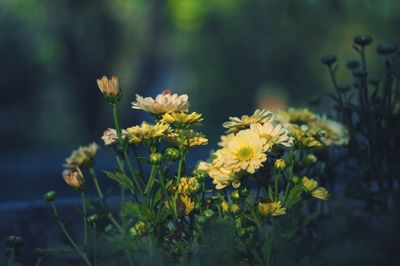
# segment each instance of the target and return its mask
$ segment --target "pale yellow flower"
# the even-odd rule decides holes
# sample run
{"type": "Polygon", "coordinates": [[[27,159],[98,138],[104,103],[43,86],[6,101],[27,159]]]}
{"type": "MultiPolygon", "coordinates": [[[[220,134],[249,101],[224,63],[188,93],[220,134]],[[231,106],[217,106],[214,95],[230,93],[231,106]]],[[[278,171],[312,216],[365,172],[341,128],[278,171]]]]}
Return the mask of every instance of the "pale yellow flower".
{"type": "Polygon", "coordinates": [[[135,143],[156,140],[168,134],[170,128],[168,124],[160,123],[153,125],[144,122],[139,126],[135,126],[128,128],[127,127],[127,132],[129,140],[129,143],[135,143]]]}
{"type": "Polygon", "coordinates": [[[179,147],[180,145],[181,144],[189,148],[191,148],[197,146],[206,145],[208,144],[208,140],[205,135],[199,132],[198,132],[191,129],[189,130],[177,130],[168,134],[167,137],[167,141],[168,141],[174,145],[179,147]]]}
{"type": "Polygon", "coordinates": [[[184,209],[184,213],[185,215],[189,215],[193,210],[195,206],[195,204],[190,198],[188,195],[183,195],[179,197],[184,209]]]}
{"type": "Polygon", "coordinates": [[[214,183],[216,189],[222,189],[232,184],[235,184],[235,186],[240,185],[240,181],[237,180],[240,179],[240,175],[238,173],[234,173],[231,169],[227,169],[222,165],[216,165],[216,161],[215,163],[214,160],[212,164],[204,162],[200,162],[197,169],[206,171],[209,176],[213,179],[213,185],[214,183]]]}
{"type": "Polygon", "coordinates": [[[268,121],[267,123],[261,124],[258,123],[250,125],[250,130],[254,132],[259,135],[259,136],[267,141],[265,142],[271,145],[275,144],[280,145],[287,147],[291,147],[293,144],[293,137],[290,136],[290,131],[286,128],[279,124],[275,125],[272,122],[268,121]]]}
{"type": "Polygon", "coordinates": [[[348,144],[349,140],[349,134],[347,128],[342,124],[333,120],[329,119],[325,116],[322,116],[315,122],[314,127],[320,130],[322,130],[322,138],[321,138],[323,143],[328,146],[333,144],[338,145],[344,145],[348,144]]]}
{"type": "Polygon", "coordinates": [[[286,214],[286,208],[282,207],[282,205],[280,201],[276,201],[272,202],[268,202],[264,203],[260,202],[258,204],[258,209],[261,215],[266,216],[278,216],[286,214]]]}
{"type": "Polygon", "coordinates": [[[281,110],[278,115],[278,119],[283,120],[281,121],[286,122],[299,125],[306,124],[316,121],[316,120],[318,116],[307,108],[290,108],[286,111],[281,110]]]}
{"type": "Polygon", "coordinates": [[[225,147],[220,150],[220,156],[216,159],[218,163],[222,163],[226,168],[230,169],[234,172],[245,171],[252,174],[258,169],[263,166],[263,162],[267,161],[267,156],[265,152],[269,149],[270,146],[266,144],[266,140],[261,138],[255,133],[249,130],[242,130],[233,138],[227,142],[225,147]]]}
{"type": "Polygon", "coordinates": [[[70,156],[66,159],[66,163],[63,165],[67,168],[73,168],[78,167],[80,168],[91,164],[96,153],[98,148],[98,146],[96,143],[92,143],[91,145],[79,147],[76,151],[75,149],[70,156]]]}
{"type": "Polygon", "coordinates": [[[70,169],[65,169],[62,174],[64,181],[70,186],[76,190],[80,190],[84,185],[84,179],[83,175],[81,171],[77,166],[76,168],[70,169]]]}
{"type": "Polygon", "coordinates": [[[325,200],[329,197],[329,193],[328,192],[325,188],[321,187],[317,188],[311,192],[311,195],[315,198],[323,200],[325,200]]]}
{"type": "Polygon", "coordinates": [[[226,145],[233,137],[234,139],[235,134],[231,133],[233,134],[223,135],[222,134],[221,139],[219,143],[217,144],[221,147],[227,146],[226,145]]]}
{"type": "Polygon", "coordinates": [[[143,98],[142,96],[136,95],[136,102],[132,102],[132,109],[139,109],[143,110],[152,114],[159,115],[167,113],[176,112],[188,112],[189,105],[188,98],[186,94],[178,96],[177,94],[170,94],[168,90],[163,93],[157,95],[155,99],[149,97],[143,98]]]}
{"type": "Polygon", "coordinates": [[[104,95],[107,97],[118,98],[120,95],[120,87],[118,78],[114,76],[110,79],[109,79],[105,76],[104,75],[101,79],[97,79],[97,83],[99,88],[103,94],[104,95]]]}
{"type": "MultiPolygon", "coordinates": [[[[115,144],[118,138],[117,132],[116,129],[108,128],[103,132],[103,136],[101,137],[104,142],[104,144],[108,146],[111,145],[115,144]]],[[[122,140],[123,138],[124,140],[127,136],[127,132],[124,128],[121,133],[122,140]]]]}
{"type": "Polygon", "coordinates": [[[304,176],[301,181],[302,184],[304,188],[308,191],[312,191],[316,188],[318,187],[318,182],[316,180],[308,178],[309,177],[304,176]]]}
{"type": "Polygon", "coordinates": [[[273,115],[272,112],[262,109],[257,109],[251,116],[245,115],[244,114],[241,118],[235,117],[229,117],[229,121],[224,123],[222,127],[228,128],[227,133],[235,133],[243,129],[245,129],[249,128],[251,124],[258,123],[264,123],[272,119],[273,115]]]}
{"type": "Polygon", "coordinates": [[[163,116],[161,121],[162,121],[171,125],[174,125],[178,127],[182,127],[200,123],[203,119],[201,114],[194,112],[190,113],[180,112],[174,112],[172,113],[165,113],[163,116]]]}

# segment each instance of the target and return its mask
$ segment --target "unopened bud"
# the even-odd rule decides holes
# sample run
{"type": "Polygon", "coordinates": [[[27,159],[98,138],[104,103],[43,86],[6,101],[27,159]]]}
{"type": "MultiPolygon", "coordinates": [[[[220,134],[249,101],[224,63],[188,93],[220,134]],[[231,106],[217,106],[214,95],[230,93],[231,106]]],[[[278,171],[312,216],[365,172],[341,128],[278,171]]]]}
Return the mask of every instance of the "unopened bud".
{"type": "Polygon", "coordinates": [[[371,43],[372,41],[372,37],[368,35],[364,35],[360,34],[361,35],[356,35],[353,40],[354,43],[359,45],[361,46],[365,46],[371,43]]]}
{"type": "Polygon", "coordinates": [[[195,174],[195,178],[200,182],[204,181],[208,176],[207,172],[204,170],[196,170],[195,174]]]}
{"type": "Polygon", "coordinates": [[[56,198],[56,193],[53,191],[48,191],[50,192],[45,193],[43,197],[47,202],[53,202],[56,198]]]}
{"type": "Polygon", "coordinates": [[[161,164],[161,163],[163,159],[163,155],[160,153],[151,153],[149,159],[150,164],[154,165],[158,165],[161,164]]]}
{"type": "Polygon", "coordinates": [[[281,171],[285,169],[286,168],[286,164],[285,160],[281,159],[277,159],[274,164],[274,168],[279,171],[281,171]]]}
{"type": "Polygon", "coordinates": [[[180,153],[178,149],[170,147],[165,150],[164,154],[167,160],[172,161],[172,162],[177,161],[180,157],[180,153]]]}

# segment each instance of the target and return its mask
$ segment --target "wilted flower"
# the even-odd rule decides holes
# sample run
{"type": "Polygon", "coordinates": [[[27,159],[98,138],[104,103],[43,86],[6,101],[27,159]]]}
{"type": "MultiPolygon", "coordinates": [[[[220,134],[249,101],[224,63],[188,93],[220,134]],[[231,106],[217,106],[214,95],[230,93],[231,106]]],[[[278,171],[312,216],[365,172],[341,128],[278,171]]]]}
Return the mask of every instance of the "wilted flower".
{"type": "Polygon", "coordinates": [[[197,124],[203,121],[202,115],[195,112],[190,113],[180,112],[174,112],[172,113],[165,113],[163,116],[161,121],[168,124],[173,125],[177,127],[186,127],[190,125],[197,124]]]}
{"type": "Polygon", "coordinates": [[[180,201],[182,204],[184,208],[184,213],[185,215],[189,215],[193,210],[195,206],[195,204],[190,198],[188,195],[183,195],[181,196],[180,197],[180,201]]]}
{"type": "Polygon", "coordinates": [[[307,191],[311,191],[315,189],[317,186],[318,188],[318,183],[317,181],[313,179],[309,179],[308,177],[304,176],[301,181],[303,186],[307,191]]]}
{"type": "Polygon", "coordinates": [[[321,187],[320,187],[316,189],[311,192],[311,193],[313,197],[318,199],[325,200],[329,197],[329,193],[325,188],[321,187]]]}
{"type": "Polygon", "coordinates": [[[154,125],[149,124],[145,122],[141,122],[143,123],[139,126],[135,126],[128,128],[127,127],[127,132],[129,140],[129,143],[135,143],[156,140],[162,137],[167,133],[170,128],[169,125],[162,123],[158,123],[154,125]]]}
{"type": "MultiPolygon", "coordinates": [[[[118,138],[118,135],[116,129],[109,128],[105,130],[102,137],[101,137],[104,142],[105,145],[111,145],[115,144],[118,138]]],[[[122,139],[126,139],[127,135],[127,132],[124,128],[121,133],[122,133],[121,135],[122,139]]]]}
{"type": "Polygon", "coordinates": [[[328,192],[325,188],[321,187],[318,187],[318,183],[316,180],[307,178],[308,177],[303,177],[301,181],[303,186],[306,191],[310,192],[313,197],[316,198],[323,200],[325,200],[329,197],[329,193],[328,192]]]}
{"type": "Polygon", "coordinates": [[[70,156],[66,160],[66,164],[65,162],[64,167],[69,168],[73,168],[77,167],[81,168],[92,164],[93,159],[97,151],[98,147],[97,143],[92,143],[91,145],[79,147],[76,151],[75,149],[70,156]]]}
{"type": "Polygon", "coordinates": [[[109,79],[105,76],[104,75],[101,79],[97,79],[97,83],[99,88],[103,94],[110,102],[114,102],[118,101],[121,95],[120,87],[118,78],[114,76],[110,79],[109,79]]]}
{"type": "Polygon", "coordinates": [[[81,171],[77,166],[76,168],[70,169],[65,169],[62,174],[64,181],[75,190],[81,190],[84,186],[84,179],[83,175],[81,171]]]}
{"type": "Polygon", "coordinates": [[[142,96],[136,95],[136,102],[132,102],[132,109],[139,109],[143,110],[152,114],[159,115],[167,113],[176,112],[188,112],[189,105],[188,98],[186,94],[178,96],[177,94],[171,95],[170,91],[164,91],[164,93],[157,95],[155,99],[149,97],[143,98],[142,96]]]}
{"type": "Polygon", "coordinates": [[[258,209],[261,215],[266,216],[278,216],[286,214],[286,208],[282,207],[282,205],[280,201],[276,201],[272,202],[268,202],[264,203],[260,202],[258,204],[258,209]]]}
{"type": "Polygon", "coordinates": [[[224,123],[222,127],[228,128],[227,133],[235,133],[243,129],[245,129],[249,128],[251,124],[258,123],[265,123],[270,120],[272,119],[272,112],[268,111],[264,109],[257,109],[252,116],[244,115],[240,118],[236,117],[229,117],[229,121],[224,123]]]}

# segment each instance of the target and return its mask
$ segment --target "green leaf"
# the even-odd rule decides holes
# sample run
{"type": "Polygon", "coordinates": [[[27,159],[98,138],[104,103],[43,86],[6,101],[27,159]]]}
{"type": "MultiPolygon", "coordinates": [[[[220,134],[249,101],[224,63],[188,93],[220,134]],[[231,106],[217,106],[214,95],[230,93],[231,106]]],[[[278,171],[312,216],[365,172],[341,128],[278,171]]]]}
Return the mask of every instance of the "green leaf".
{"type": "Polygon", "coordinates": [[[104,172],[106,175],[108,177],[119,183],[119,184],[122,188],[126,188],[132,190],[134,190],[134,187],[132,182],[131,179],[124,174],[119,172],[114,173],[109,171],[104,171],[104,172]]]}

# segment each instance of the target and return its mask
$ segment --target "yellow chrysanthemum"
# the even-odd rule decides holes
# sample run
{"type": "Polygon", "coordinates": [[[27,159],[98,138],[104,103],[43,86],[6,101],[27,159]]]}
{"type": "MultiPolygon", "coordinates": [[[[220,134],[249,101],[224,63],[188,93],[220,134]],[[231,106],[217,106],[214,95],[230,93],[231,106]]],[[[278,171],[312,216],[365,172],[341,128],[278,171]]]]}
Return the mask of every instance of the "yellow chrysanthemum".
{"type": "Polygon", "coordinates": [[[344,145],[348,144],[349,140],[349,134],[347,128],[342,124],[333,120],[329,119],[325,116],[321,116],[314,124],[311,125],[313,126],[317,129],[322,131],[322,138],[321,138],[323,143],[328,146],[333,144],[338,145],[344,145]]]}
{"type": "Polygon", "coordinates": [[[272,119],[273,114],[269,111],[262,109],[257,109],[252,116],[244,115],[240,118],[236,117],[229,117],[229,121],[224,123],[222,127],[228,128],[227,133],[235,133],[243,129],[245,129],[249,128],[251,124],[258,123],[264,123],[272,119]]]}
{"type": "Polygon", "coordinates": [[[286,111],[280,111],[278,115],[278,118],[283,121],[286,122],[299,125],[308,124],[316,120],[318,116],[307,108],[290,108],[286,111]]]}
{"type": "Polygon", "coordinates": [[[85,166],[90,165],[98,149],[98,145],[96,143],[92,143],[91,145],[79,147],[76,151],[75,149],[70,156],[66,160],[66,164],[65,162],[64,167],[69,168],[74,168],[76,167],[81,168],[85,166]]]}
{"type": "Polygon", "coordinates": [[[329,193],[325,188],[321,187],[320,187],[316,189],[311,192],[311,195],[315,198],[323,200],[325,200],[329,197],[329,193]]]}
{"type": "Polygon", "coordinates": [[[176,112],[188,112],[189,105],[188,98],[186,94],[178,96],[177,94],[172,94],[166,90],[163,94],[158,94],[155,99],[149,97],[143,98],[142,96],[136,95],[136,102],[132,102],[132,109],[139,109],[143,110],[152,114],[159,115],[167,113],[176,112]]]}
{"type": "Polygon", "coordinates": [[[239,182],[240,177],[239,173],[234,173],[231,169],[227,169],[222,165],[217,165],[215,161],[214,160],[212,164],[203,162],[199,163],[198,169],[206,171],[209,176],[213,179],[213,185],[214,183],[216,189],[222,189],[232,184],[235,188],[240,186],[240,180],[239,182]]]}
{"type": "Polygon", "coordinates": [[[314,189],[318,187],[318,182],[316,180],[308,178],[309,177],[304,176],[301,181],[304,188],[308,191],[313,191],[314,189]]]}
{"type": "Polygon", "coordinates": [[[174,125],[178,127],[183,127],[191,125],[201,123],[199,122],[203,121],[202,115],[196,112],[193,112],[189,114],[184,112],[174,112],[172,113],[165,113],[162,118],[162,121],[171,125],[174,125]]]}
{"type": "Polygon", "coordinates": [[[273,201],[275,202],[271,202],[261,203],[263,202],[258,203],[258,209],[261,215],[266,216],[278,216],[286,214],[286,208],[282,207],[282,205],[280,201],[273,201]]]}
{"type": "Polygon", "coordinates": [[[317,140],[316,135],[316,133],[307,126],[300,127],[296,125],[291,125],[290,128],[291,134],[294,138],[294,143],[302,147],[312,148],[313,147],[320,147],[322,146],[321,142],[317,140]]]}
{"type": "Polygon", "coordinates": [[[194,177],[181,177],[180,182],[178,186],[178,193],[188,195],[186,194],[191,194],[194,188],[198,187],[199,184],[196,178],[194,177]]]}
{"type": "Polygon", "coordinates": [[[266,140],[267,143],[271,145],[276,144],[281,145],[287,147],[291,147],[293,144],[293,137],[290,136],[290,131],[286,128],[279,124],[275,126],[272,122],[268,121],[267,123],[261,124],[258,123],[250,125],[250,130],[254,132],[262,138],[266,140]]]}
{"type": "Polygon", "coordinates": [[[231,133],[233,134],[223,135],[222,134],[221,139],[219,143],[217,144],[221,147],[224,147],[233,137],[234,139],[235,134],[231,133]]]}
{"type": "Polygon", "coordinates": [[[177,130],[167,135],[167,140],[171,143],[176,146],[180,146],[180,144],[182,144],[187,147],[189,148],[202,145],[207,145],[208,143],[208,139],[201,133],[191,129],[189,130],[177,130]]]}
{"type": "Polygon", "coordinates": [[[136,143],[146,141],[154,140],[159,138],[162,137],[167,134],[170,128],[168,124],[160,123],[153,125],[144,122],[139,126],[135,126],[128,128],[127,127],[127,132],[129,140],[129,143],[136,143]]]}
{"type": "Polygon", "coordinates": [[[270,145],[266,144],[266,140],[261,138],[255,133],[249,130],[243,130],[238,133],[234,138],[227,142],[225,147],[220,150],[221,155],[216,159],[217,163],[221,163],[228,169],[232,169],[233,172],[245,171],[252,174],[258,169],[263,166],[263,162],[267,161],[267,156],[265,152],[269,149],[270,145]]]}
{"type": "Polygon", "coordinates": [[[182,204],[184,209],[184,213],[185,215],[189,215],[193,210],[195,206],[195,204],[190,198],[188,195],[183,195],[181,196],[180,197],[180,201],[182,204]]]}

